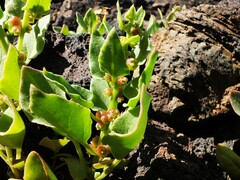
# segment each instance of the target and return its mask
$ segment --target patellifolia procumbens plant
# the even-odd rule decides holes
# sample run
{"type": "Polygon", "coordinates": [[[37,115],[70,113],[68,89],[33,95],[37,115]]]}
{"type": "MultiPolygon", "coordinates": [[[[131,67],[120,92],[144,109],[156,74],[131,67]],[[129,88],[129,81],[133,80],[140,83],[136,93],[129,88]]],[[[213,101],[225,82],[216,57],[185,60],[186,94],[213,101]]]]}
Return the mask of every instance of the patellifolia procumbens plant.
{"type": "Polygon", "coordinates": [[[26,1],[16,0],[5,0],[5,8],[4,12],[0,7],[0,156],[6,163],[9,167],[10,171],[8,173],[10,177],[20,179],[23,175],[23,169],[26,158],[22,154],[22,146],[25,134],[25,125],[19,111],[21,111],[21,106],[19,105],[20,95],[20,83],[21,69],[23,65],[26,65],[33,59],[42,52],[44,45],[44,37],[49,23],[50,17],[49,13],[51,0],[38,1],[30,0],[26,1]]]}
{"type": "MultiPolygon", "coordinates": [[[[84,17],[77,14],[79,24],[78,33],[90,33],[89,66],[92,77],[89,90],[80,86],[68,83],[62,76],[51,73],[44,69],[40,71],[27,66],[28,61],[36,56],[41,51],[33,46],[27,47],[22,40],[21,50],[10,44],[6,32],[2,27],[3,37],[1,43],[2,53],[0,85],[1,95],[1,114],[0,121],[4,121],[5,125],[0,127],[0,142],[2,146],[1,156],[10,166],[15,178],[34,179],[57,179],[55,173],[61,165],[68,167],[72,179],[104,179],[114,168],[123,166],[126,160],[124,159],[142,140],[146,128],[151,97],[148,93],[147,89],[158,54],[150,47],[149,38],[158,28],[155,18],[151,17],[148,27],[143,27],[145,12],[142,7],[137,10],[132,5],[123,17],[121,13],[119,3],[117,3],[118,12],[117,17],[120,30],[125,31],[125,36],[119,36],[115,27],[108,26],[105,18],[99,25],[98,16],[90,9],[84,17]],[[25,131],[24,123],[18,111],[22,111],[31,122],[52,128],[58,138],[51,139],[44,137],[39,144],[51,150],[55,153],[54,159],[59,159],[64,163],[59,165],[47,164],[37,152],[33,151],[25,158],[21,158],[20,151],[25,131]],[[74,145],[77,155],[69,153],[59,153],[61,148],[70,143],[74,145]],[[9,149],[16,149],[17,160],[21,159],[20,163],[9,164],[9,149]],[[26,57],[22,64],[18,60],[20,50],[26,57]],[[16,78],[10,86],[6,82],[10,81],[10,76],[16,78]],[[19,166],[20,174],[14,172],[19,166]],[[103,35],[104,31],[108,35],[103,35]]],[[[34,23],[38,23],[45,12],[50,9],[45,9],[46,0],[38,1],[39,5],[35,7],[33,2],[28,0],[27,2],[15,1],[23,5],[20,11],[24,11],[20,19],[25,17],[25,11],[44,12],[37,15],[33,13],[28,19],[35,17],[34,23]]],[[[25,29],[30,28],[30,32],[26,30],[24,35],[16,34],[20,41],[26,37],[35,27],[29,28],[29,22],[25,29]]],[[[41,35],[34,35],[36,39],[41,35]]],[[[35,47],[39,47],[37,41],[35,47]]]]}

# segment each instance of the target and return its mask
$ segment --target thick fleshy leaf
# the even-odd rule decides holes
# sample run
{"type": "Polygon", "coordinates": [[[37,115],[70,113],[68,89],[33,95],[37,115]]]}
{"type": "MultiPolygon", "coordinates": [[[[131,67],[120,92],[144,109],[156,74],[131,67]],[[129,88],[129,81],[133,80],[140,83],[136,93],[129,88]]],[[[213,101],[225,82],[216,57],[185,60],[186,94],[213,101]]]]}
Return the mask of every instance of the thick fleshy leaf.
{"type": "Polygon", "coordinates": [[[48,15],[43,17],[36,23],[36,24],[32,26],[32,31],[31,29],[30,33],[26,33],[24,37],[23,47],[23,51],[27,52],[27,56],[28,60],[29,61],[34,58],[41,53],[44,47],[45,43],[45,33],[48,27],[50,20],[50,15],[48,15]]]}
{"type": "Polygon", "coordinates": [[[40,145],[47,148],[51,150],[55,153],[59,151],[62,147],[66,146],[66,145],[71,141],[66,138],[62,139],[49,139],[48,137],[44,137],[40,142],[39,145],[40,145]]]}
{"type": "Polygon", "coordinates": [[[47,80],[53,84],[54,84],[64,91],[68,96],[72,98],[72,100],[76,102],[85,107],[89,108],[93,107],[93,103],[89,100],[91,99],[85,99],[84,96],[83,97],[81,93],[82,91],[87,98],[93,97],[91,92],[86,90],[86,91],[83,92],[83,88],[79,87],[78,89],[75,85],[75,88],[70,85],[63,77],[64,76],[57,75],[47,71],[44,68],[43,73],[44,75],[47,80]],[[88,95],[85,94],[88,93],[88,95]],[[79,92],[80,90],[80,94],[79,92]]]}
{"type": "Polygon", "coordinates": [[[19,99],[19,95],[20,77],[20,68],[18,62],[18,53],[16,49],[13,45],[10,45],[9,48],[6,59],[4,62],[2,73],[2,75],[0,78],[0,91],[4,94],[8,96],[12,99],[17,100],[19,99]]]}
{"type": "Polygon", "coordinates": [[[136,10],[134,5],[132,5],[125,14],[125,19],[127,20],[132,24],[133,24],[135,19],[136,19],[136,10]]]}
{"type": "Polygon", "coordinates": [[[146,14],[143,8],[142,7],[142,6],[137,10],[136,15],[136,20],[138,24],[138,27],[142,27],[144,22],[145,14],[146,14]]]}
{"type": "Polygon", "coordinates": [[[109,109],[108,108],[109,102],[110,102],[110,98],[106,98],[104,95],[104,90],[109,87],[108,83],[104,80],[102,79],[98,79],[92,78],[91,81],[90,90],[91,90],[93,94],[93,98],[92,101],[94,103],[94,107],[92,109],[96,111],[100,109],[105,110],[109,109]]]}
{"type": "Polygon", "coordinates": [[[126,60],[121,43],[114,27],[109,33],[101,49],[99,56],[100,69],[105,72],[113,76],[114,77],[124,76],[129,74],[129,70],[126,64],[126,60]]]}
{"type": "MultiPolygon", "coordinates": [[[[0,27],[0,47],[2,52],[6,55],[8,51],[9,47],[9,43],[7,37],[7,35],[1,26],[0,27]]],[[[3,58],[2,55],[0,61],[3,61],[3,58]]]]}
{"type": "Polygon", "coordinates": [[[27,2],[25,6],[24,5],[23,10],[26,10],[30,12],[33,17],[34,18],[38,19],[42,17],[42,16],[47,14],[49,12],[51,3],[51,0],[27,0],[27,2]]]}
{"type": "Polygon", "coordinates": [[[23,0],[7,0],[9,1],[5,1],[5,8],[8,16],[16,16],[20,18],[22,18],[23,14],[22,8],[25,4],[25,3],[21,1],[23,0]]]}
{"type": "Polygon", "coordinates": [[[24,170],[24,175],[23,179],[26,180],[41,180],[45,179],[52,180],[57,180],[56,176],[53,173],[49,167],[46,163],[38,153],[34,151],[33,151],[31,152],[30,152],[26,160],[24,170]]]}
{"type": "Polygon", "coordinates": [[[84,22],[83,18],[84,19],[80,13],[76,12],[76,20],[78,24],[78,27],[76,32],[77,34],[87,32],[88,30],[88,25],[84,22]]]}
{"type": "Polygon", "coordinates": [[[144,84],[142,86],[140,102],[140,106],[138,106],[132,109],[127,111],[121,115],[121,116],[111,123],[109,129],[110,129],[110,133],[103,137],[103,142],[104,144],[108,144],[111,148],[112,153],[115,158],[117,159],[121,159],[123,158],[140,143],[144,135],[147,124],[148,114],[148,110],[150,103],[151,99],[150,95],[146,92],[146,88],[144,84]]]}
{"type": "Polygon", "coordinates": [[[217,160],[222,168],[223,168],[223,170],[227,172],[232,179],[240,179],[240,157],[233,151],[229,148],[223,144],[218,144],[216,150],[216,156],[217,160]]]}
{"type": "Polygon", "coordinates": [[[95,30],[98,23],[98,18],[96,14],[95,13],[91,7],[86,13],[83,20],[85,20],[83,21],[87,24],[88,28],[88,32],[91,33],[95,30]]]}
{"type": "Polygon", "coordinates": [[[21,74],[20,93],[20,104],[23,110],[27,111],[29,112],[30,90],[30,85],[33,85],[42,91],[46,93],[55,93],[62,97],[65,97],[65,93],[57,86],[53,84],[51,84],[51,82],[46,79],[41,71],[34,69],[28,66],[23,66],[21,70],[21,74]]]}
{"type": "Polygon", "coordinates": [[[31,112],[41,117],[49,123],[53,125],[58,131],[60,133],[64,136],[68,137],[70,139],[75,140],[81,144],[86,145],[87,141],[90,137],[91,133],[91,127],[92,121],[90,117],[90,110],[72,101],[69,101],[55,94],[47,94],[39,90],[35,86],[31,85],[30,88],[30,108],[31,112]]]}
{"type": "Polygon", "coordinates": [[[240,117],[240,91],[232,91],[230,95],[230,102],[236,114],[237,113],[240,117]]]}
{"type": "Polygon", "coordinates": [[[0,117],[0,125],[1,123],[0,130],[0,144],[1,144],[10,148],[14,149],[18,149],[22,147],[23,139],[24,141],[25,131],[25,127],[24,123],[22,119],[11,100],[7,99],[7,103],[9,106],[9,107],[0,117]]]}
{"type": "Polygon", "coordinates": [[[117,14],[118,25],[120,30],[123,30],[123,23],[121,11],[120,5],[118,0],[116,4],[118,13],[117,14]]]}
{"type": "MultiPolygon", "coordinates": [[[[155,64],[158,55],[156,51],[153,51],[150,56],[145,68],[141,75],[139,79],[138,86],[138,92],[137,96],[134,97],[130,99],[126,105],[127,106],[131,108],[133,108],[138,104],[140,97],[142,84],[145,84],[147,87],[150,81],[155,64]]],[[[125,92],[124,92],[125,94],[127,93],[125,92]]],[[[136,90],[135,91],[136,93],[136,90]]]]}
{"type": "Polygon", "coordinates": [[[96,31],[94,31],[91,36],[90,43],[89,57],[90,57],[89,65],[91,74],[93,78],[103,78],[104,74],[105,74],[104,72],[100,70],[98,58],[99,56],[100,50],[104,42],[104,40],[102,36],[96,31]]]}

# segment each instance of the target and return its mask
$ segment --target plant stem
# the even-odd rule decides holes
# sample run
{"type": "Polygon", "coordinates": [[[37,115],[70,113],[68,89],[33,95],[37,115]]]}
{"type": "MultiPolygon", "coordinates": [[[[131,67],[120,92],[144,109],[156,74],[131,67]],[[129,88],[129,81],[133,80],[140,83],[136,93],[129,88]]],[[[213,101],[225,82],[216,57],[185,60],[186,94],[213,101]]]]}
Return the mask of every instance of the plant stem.
{"type": "Polygon", "coordinates": [[[24,12],[22,24],[22,29],[18,39],[17,49],[20,50],[22,50],[23,43],[25,32],[26,34],[26,29],[29,23],[29,13],[26,9],[24,12]]]}
{"type": "Polygon", "coordinates": [[[3,50],[4,54],[7,54],[8,50],[8,46],[9,48],[8,43],[8,42],[6,38],[5,39],[6,35],[2,27],[0,25],[0,46],[3,50]]]}
{"type": "Polygon", "coordinates": [[[112,95],[109,105],[108,110],[115,109],[119,108],[118,107],[117,99],[119,94],[119,87],[116,81],[117,79],[118,78],[113,78],[113,83],[112,81],[113,86],[112,84],[113,90],[112,95]]]}
{"type": "Polygon", "coordinates": [[[18,179],[21,178],[20,174],[18,170],[19,169],[14,168],[12,162],[13,164],[13,160],[12,149],[11,149],[7,147],[6,148],[6,152],[7,156],[8,166],[9,166],[11,170],[14,175],[14,177],[18,179]]]}
{"type": "Polygon", "coordinates": [[[80,163],[81,164],[83,168],[83,172],[87,173],[86,174],[86,178],[88,179],[91,179],[91,175],[89,174],[89,170],[83,154],[80,144],[74,140],[72,140],[73,143],[79,157],[80,163]]]}
{"type": "Polygon", "coordinates": [[[104,170],[96,179],[96,180],[100,180],[105,178],[117,165],[122,161],[118,159],[114,159],[114,160],[110,166],[109,166],[105,169],[104,170]]]}

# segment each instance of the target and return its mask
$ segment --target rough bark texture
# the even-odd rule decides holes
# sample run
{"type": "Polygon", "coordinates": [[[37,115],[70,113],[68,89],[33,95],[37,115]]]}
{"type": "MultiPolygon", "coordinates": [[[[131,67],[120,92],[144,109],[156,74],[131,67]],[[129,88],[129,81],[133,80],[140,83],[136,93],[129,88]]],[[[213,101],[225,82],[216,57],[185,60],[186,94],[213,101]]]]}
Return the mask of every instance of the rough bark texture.
{"type": "Polygon", "coordinates": [[[225,1],[217,5],[203,5],[182,11],[176,14],[176,19],[169,25],[169,30],[162,30],[152,38],[155,47],[159,53],[159,57],[155,67],[154,72],[149,90],[153,96],[152,107],[154,111],[162,115],[172,114],[171,119],[186,120],[192,120],[196,121],[219,115],[219,114],[226,113],[230,110],[228,99],[228,93],[232,86],[236,87],[240,80],[239,76],[240,64],[240,0],[230,2],[225,1]]]}

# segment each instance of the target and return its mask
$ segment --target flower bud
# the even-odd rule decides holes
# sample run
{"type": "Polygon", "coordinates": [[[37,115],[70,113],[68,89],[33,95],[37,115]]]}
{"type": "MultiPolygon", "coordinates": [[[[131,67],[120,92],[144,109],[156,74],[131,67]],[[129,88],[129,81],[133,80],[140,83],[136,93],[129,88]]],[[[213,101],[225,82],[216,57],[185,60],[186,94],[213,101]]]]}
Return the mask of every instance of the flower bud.
{"type": "Polygon", "coordinates": [[[113,89],[111,88],[106,88],[104,91],[104,96],[107,97],[113,96],[112,95],[113,89]]]}
{"type": "Polygon", "coordinates": [[[27,56],[27,54],[23,51],[18,51],[18,63],[20,64],[24,64],[26,60],[27,56]]]}
{"type": "Polygon", "coordinates": [[[127,84],[128,80],[126,77],[122,76],[121,76],[117,78],[117,83],[119,86],[123,86],[127,84]]]}
{"type": "Polygon", "coordinates": [[[104,79],[108,82],[112,82],[112,78],[110,74],[106,73],[105,74],[104,79]]]}
{"type": "Polygon", "coordinates": [[[10,27],[11,28],[15,26],[20,26],[21,28],[21,19],[19,17],[15,16],[13,16],[8,22],[8,24],[10,27]]]}
{"type": "Polygon", "coordinates": [[[112,109],[107,112],[110,122],[111,121],[117,118],[120,113],[118,109],[112,109]]]}
{"type": "Polygon", "coordinates": [[[96,123],[96,128],[97,130],[101,130],[101,131],[105,129],[106,128],[105,124],[104,124],[100,121],[96,123]]]}
{"type": "Polygon", "coordinates": [[[126,64],[130,71],[131,70],[132,71],[136,69],[138,65],[138,63],[136,59],[134,58],[128,58],[126,62],[126,64]]]}
{"type": "Polygon", "coordinates": [[[132,34],[135,35],[139,35],[141,32],[142,31],[138,28],[132,28],[131,31],[132,34]]]}

